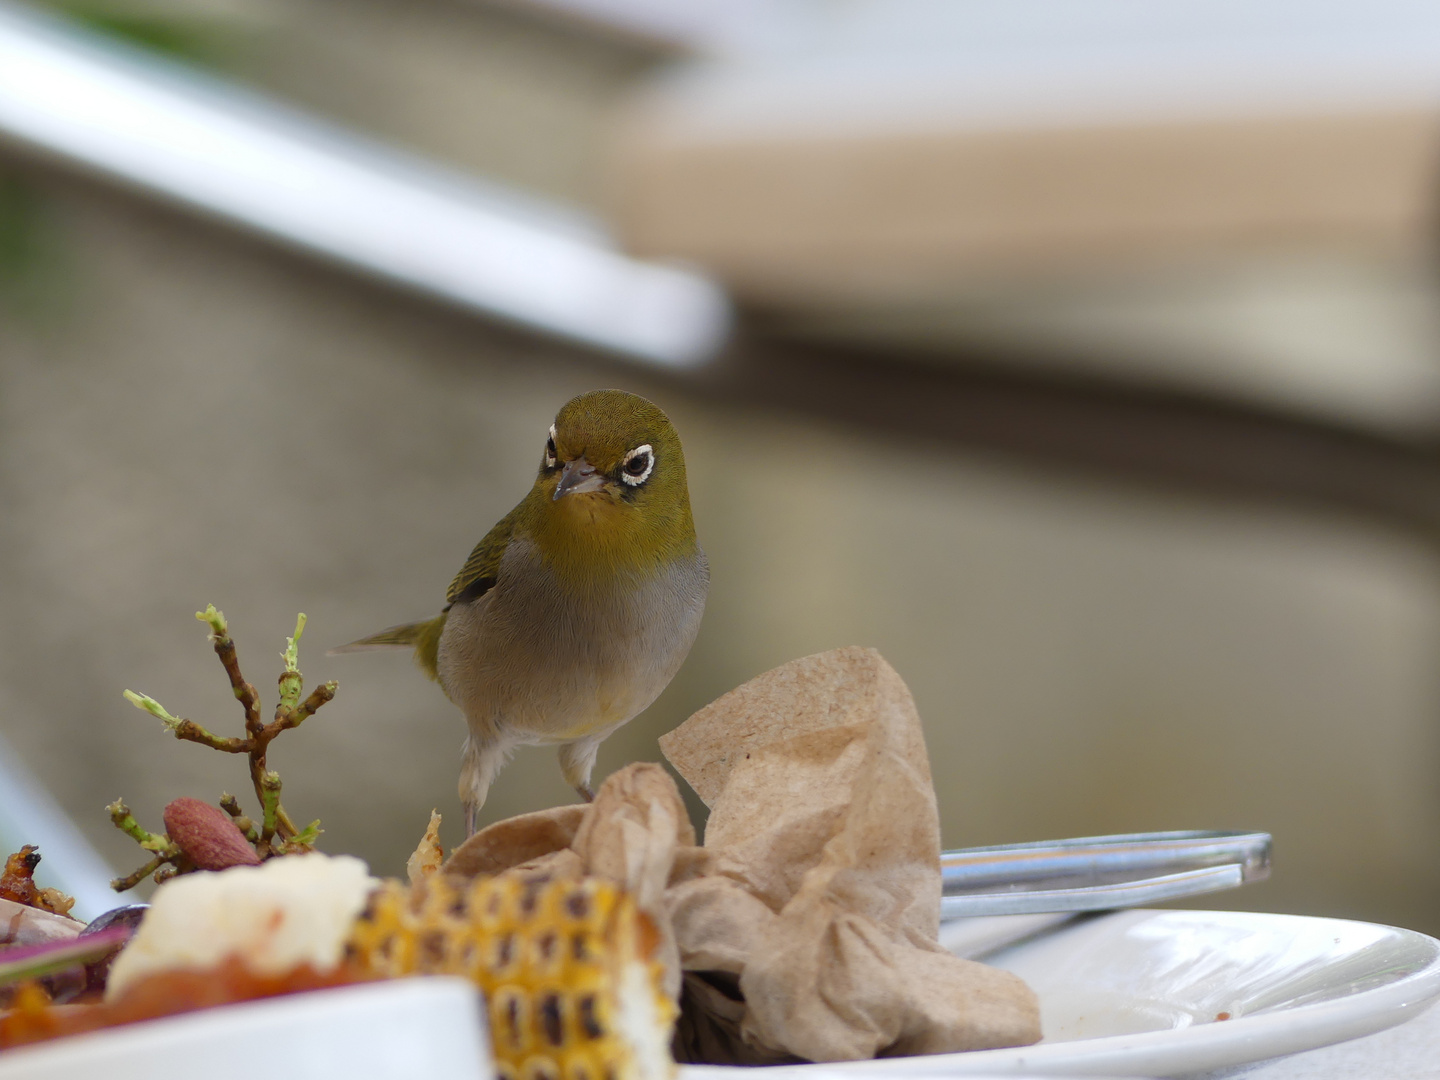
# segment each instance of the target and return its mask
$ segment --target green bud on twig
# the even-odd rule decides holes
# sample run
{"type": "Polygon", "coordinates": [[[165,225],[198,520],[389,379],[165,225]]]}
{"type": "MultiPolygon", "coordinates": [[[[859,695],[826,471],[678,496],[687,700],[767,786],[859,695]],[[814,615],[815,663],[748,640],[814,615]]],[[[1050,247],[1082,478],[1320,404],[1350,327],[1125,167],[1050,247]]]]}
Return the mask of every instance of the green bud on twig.
{"type": "Polygon", "coordinates": [[[115,892],[126,891],[136,886],[146,877],[168,864],[162,856],[157,856],[130,874],[111,880],[110,885],[115,892]]]}
{"type": "Polygon", "coordinates": [[[307,616],[302,612],[297,615],[297,621],[294,636],[287,639],[287,646],[283,656],[287,672],[296,672],[298,668],[298,645],[307,621],[307,616]]]}
{"type": "Polygon", "coordinates": [[[136,707],[151,714],[160,719],[172,730],[178,727],[181,722],[181,718],[174,717],[157,701],[147,695],[137,693],[128,689],[123,692],[123,696],[136,707]]]}
{"type": "Polygon", "coordinates": [[[222,638],[228,636],[228,625],[223,613],[217,610],[213,604],[208,604],[204,611],[195,613],[197,620],[205,622],[211,627],[212,635],[217,638],[222,638]]]}
{"type": "Polygon", "coordinates": [[[153,834],[142,828],[122,800],[118,799],[107,807],[113,824],[139,843],[141,847],[165,857],[178,852],[166,834],[153,834]]]}
{"type": "Polygon", "coordinates": [[[260,784],[263,812],[261,843],[268,843],[276,832],[281,788],[281,781],[277,772],[267,771],[260,784]]]}
{"type": "Polygon", "coordinates": [[[317,819],[295,834],[288,843],[292,846],[312,846],[316,841],[323,830],[319,828],[321,822],[317,819]]]}
{"type": "Polygon", "coordinates": [[[298,669],[298,643],[303,632],[306,620],[304,613],[299,613],[294,636],[287,639],[287,645],[282,657],[286,668],[279,678],[279,693],[280,701],[276,716],[278,722],[286,722],[299,701],[304,685],[303,677],[298,669]]]}

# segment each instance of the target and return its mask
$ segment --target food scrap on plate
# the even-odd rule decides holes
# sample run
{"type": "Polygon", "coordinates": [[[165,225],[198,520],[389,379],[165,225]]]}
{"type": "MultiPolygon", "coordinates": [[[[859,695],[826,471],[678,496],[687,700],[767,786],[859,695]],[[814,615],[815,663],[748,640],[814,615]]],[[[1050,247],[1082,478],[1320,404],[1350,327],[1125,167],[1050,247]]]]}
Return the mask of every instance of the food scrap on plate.
{"type": "MultiPolygon", "coordinates": [[[[175,876],[161,885],[148,912],[132,907],[122,923],[140,928],[101,976],[103,1003],[57,1009],[39,984],[27,984],[0,1020],[0,1048],[220,1004],[371,980],[442,974],[465,976],[484,993],[498,1071],[502,1075],[664,1080],[679,1061],[736,1064],[841,1060],[1025,1045],[1040,1038],[1036,997],[1016,976],[950,955],[937,941],[941,890],[938,816],[921,727],[907,687],[875,650],[850,647],[794,661],[733,690],[660,740],[665,754],[711,809],[703,845],[698,841],[675,783],[658,764],[632,764],[609,777],[592,802],[502,820],[470,838],[444,860],[435,813],[402,881],[377,881],[360,860],[297,850],[314,842],[313,831],[282,842],[272,799],[259,830],[229,807],[178,799],[166,809],[167,834],[149,838],[149,850],[175,849],[175,876]]],[[[299,691],[292,639],[286,666],[299,691]]]]}
{"type": "MultiPolygon", "coordinates": [[[[56,888],[40,888],[34,880],[34,872],[43,858],[35,845],[23,845],[20,850],[7,858],[0,874],[0,899],[61,916],[67,916],[74,905],[74,899],[56,888]]],[[[0,942],[8,943],[8,939],[0,937],[0,942]]]]}
{"type": "Polygon", "coordinates": [[[941,891],[938,815],[920,721],[905,683],[875,650],[851,647],[799,659],[756,678],[709,705],[661,740],[662,751],[710,808],[703,847],[698,845],[674,782],[657,764],[634,764],[609,777],[592,803],[511,818],[482,831],[455,850],[443,870],[452,875],[481,876],[513,869],[559,877],[599,876],[623,885],[659,926],[667,987],[681,999],[676,1051],[682,1061],[743,1064],[845,1060],[1023,1045],[1040,1039],[1038,1004],[1028,986],[1011,974],[952,956],[937,942],[941,891]]]}

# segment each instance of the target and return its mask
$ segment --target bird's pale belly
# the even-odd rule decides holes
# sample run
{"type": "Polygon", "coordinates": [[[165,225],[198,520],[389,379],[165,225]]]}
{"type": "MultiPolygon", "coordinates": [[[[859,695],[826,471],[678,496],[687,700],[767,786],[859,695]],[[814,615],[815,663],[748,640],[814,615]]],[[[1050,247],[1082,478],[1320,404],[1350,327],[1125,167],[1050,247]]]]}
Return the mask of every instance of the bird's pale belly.
{"type": "Polygon", "coordinates": [[[698,630],[708,578],[702,554],[673,564],[637,582],[632,579],[580,595],[563,587],[525,541],[515,541],[507,551],[496,586],[473,603],[455,604],[448,614],[439,649],[439,673],[446,692],[465,713],[473,735],[484,741],[532,744],[565,743],[589,737],[601,738],[646,708],[667,685],[686,656],[698,630]]]}

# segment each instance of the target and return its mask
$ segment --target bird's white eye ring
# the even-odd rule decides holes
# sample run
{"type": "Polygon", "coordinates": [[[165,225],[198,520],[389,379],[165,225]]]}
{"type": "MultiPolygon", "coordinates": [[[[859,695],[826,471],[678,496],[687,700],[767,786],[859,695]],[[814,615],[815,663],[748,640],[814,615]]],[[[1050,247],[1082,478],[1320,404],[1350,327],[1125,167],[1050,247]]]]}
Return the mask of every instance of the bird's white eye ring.
{"type": "Polygon", "coordinates": [[[653,470],[655,461],[652,447],[648,444],[643,444],[627,452],[621,464],[620,479],[628,486],[635,487],[645,483],[653,470]]]}
{"type": "Polygon", "coordinates": [[[549,429],[545,450],[544,463],[546,468],[553,468],[557,465],[556,427],[552,424],[549,429]]]}

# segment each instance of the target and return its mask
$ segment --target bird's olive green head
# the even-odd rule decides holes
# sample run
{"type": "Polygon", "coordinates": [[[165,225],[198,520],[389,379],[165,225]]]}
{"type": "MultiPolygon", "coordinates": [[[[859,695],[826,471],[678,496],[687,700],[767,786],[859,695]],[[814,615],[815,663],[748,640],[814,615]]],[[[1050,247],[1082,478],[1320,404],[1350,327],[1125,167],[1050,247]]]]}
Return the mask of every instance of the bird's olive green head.
{"type": "Polygon", "coordinates": [[[574,398],[560,410],[546,436],[539,473],[527,501],[532,531],[548,553],[564,561],[598,559],[615,567],[652,565],[695,549],[695,536],[680,437],[660,407],[634,394],[614,389],[593,391],[574,398]]]}

